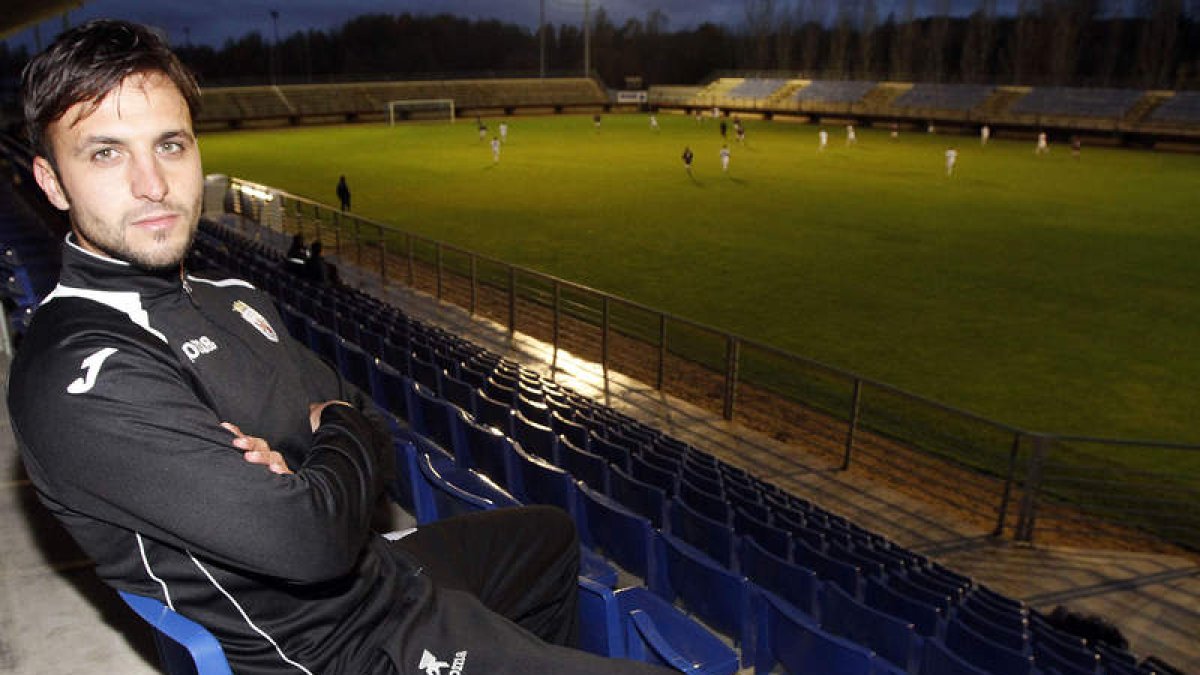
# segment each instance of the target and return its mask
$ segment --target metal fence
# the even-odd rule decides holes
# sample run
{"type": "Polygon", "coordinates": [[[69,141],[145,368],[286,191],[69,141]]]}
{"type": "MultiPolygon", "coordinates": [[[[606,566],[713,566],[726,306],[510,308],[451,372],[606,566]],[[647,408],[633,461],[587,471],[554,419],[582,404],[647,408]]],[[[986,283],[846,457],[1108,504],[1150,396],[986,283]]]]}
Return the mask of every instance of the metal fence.
{"type": "Polygon", "coordinates": [[[883,383],[603,292],[360,217],[272,188],[233,178],[224,201],[226,209],[246,216],[279,233],[321,239],[327,256],[378,274],[381,284],[397,283],[409,286],[551,345],[554,361],[562,349],[601,365],[605,373],[612,369],[781,440],[799,442],[827,459],[828,468],[868,472],[909,494],[948,507],[997,536],[1135,549],[1200,551],[1200,444],[1079,437],[1025,430],[936,402],[883,383]]]}

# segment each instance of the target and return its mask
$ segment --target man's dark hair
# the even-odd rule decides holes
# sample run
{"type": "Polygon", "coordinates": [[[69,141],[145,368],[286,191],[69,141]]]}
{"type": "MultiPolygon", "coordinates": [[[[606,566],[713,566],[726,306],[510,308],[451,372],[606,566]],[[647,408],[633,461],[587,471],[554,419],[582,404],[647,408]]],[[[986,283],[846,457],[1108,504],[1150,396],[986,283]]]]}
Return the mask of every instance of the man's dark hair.
{"type": "Polygon", "coordinates": [[[173,82],[185,100],[193,119],[199,111],[200,91],[194,77],[159,36],[144,26],[127,21],[97,19],[61,33],[52,44],[27,64],[22,75],[22,97],[27,134],[35,152],[53,161],[45,130],[75,104],[84,103],[92,106],[83,112],[85,116],[94,111],[106,96],[128,76],[140,73],[161,72],[173,82]]]}

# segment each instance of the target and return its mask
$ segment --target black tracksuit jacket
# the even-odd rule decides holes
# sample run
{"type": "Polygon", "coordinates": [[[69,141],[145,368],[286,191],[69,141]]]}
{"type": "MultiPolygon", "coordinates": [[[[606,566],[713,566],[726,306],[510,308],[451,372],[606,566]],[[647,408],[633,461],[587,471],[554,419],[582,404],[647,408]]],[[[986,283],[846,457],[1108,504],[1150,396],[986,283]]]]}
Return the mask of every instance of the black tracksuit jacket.
{"type": "Polygon", "coordinates": [[[309,404],[343,397],[336,374],[288,336],[269,298],[240,280],[207,281],[174,272],[154,275],[89,253],[67,240],[59,285],[37,312],[12,365],[8,396],[13,426],[30,477],[40,497],[95,562],[99,577],[115,588],[157,598],[210,629],[218,637],[235,671],[248,674],[297,672],[361,674],[391,671],[398,645],[430,602],[431,584],[411,559],[368,529],[372,508],[382,489],[381,463],[392,446],[358,410],[347,406],[327,406],[315,435],[309,424],[309,404]],[[263,438],[285,456],[295,475],[277,475],[244,459],[222,422],[236,423],[245,434],[263,438]]]}

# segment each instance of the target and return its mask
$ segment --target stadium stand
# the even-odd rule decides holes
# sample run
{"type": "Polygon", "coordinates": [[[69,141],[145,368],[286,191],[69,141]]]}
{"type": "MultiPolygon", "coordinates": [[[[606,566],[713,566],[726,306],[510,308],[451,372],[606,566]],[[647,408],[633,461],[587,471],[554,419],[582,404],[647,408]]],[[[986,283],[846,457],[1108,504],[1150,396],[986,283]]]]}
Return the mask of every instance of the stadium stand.
{"type": "Polygon", "coordinates": [[[237,126],[250,122],[286,122],[369,119],[386,119],[386,103],[397,100],[452,99],[458,112],[508,110],[527,108],[589,108],[607,105],[608,100],[604,91],[594,80],[583,78],[523,78],[517,79],[411,81],[316,85],[297,85],[206,88],[203,92],[203,106],[196,120],[198,128],[237,126]]]}
{"type": "Polygon", "coordinates": [[[1094,88],[1046,87],[1035,87],[1030,92],[1013,103],[1008,110],[1013,113],[1031,115],[1058,115],[1075,117],[1120,118],[1143,96],[1143,92],[1137,90],[1094,88]]]}
{"type": "Polygon", "coordinates": [[[1200,124],[1200,92],[1191,91],[1189,92],[1176,92],[1173,96],[1150,113],[1148,120],[1154,122],[1193,124],[1200,124]]]}
{"type": "Polygon", "coordinates": [[[876,86],[876,82],[846,81],[815,80],[796,92],[793,97],[793,101],[800,103],[851,104],[859,102],[876,86]]]}
{"type": "Polygon", "coordinates": [[[727,97],[734,99],[766,99],[771,97],[782,87],[787,84],[787,80],[775,78],[769,79],[747,78],[728,91],[727,97]]]}
{"type": "Polygon", "coordinates": [[[918,83],[892,100],[892,105],[902,108],[923,108],[941,110],[967,111],[982,105],[995,89],[988,85],[944,84],[924,84],[918,83]]]}

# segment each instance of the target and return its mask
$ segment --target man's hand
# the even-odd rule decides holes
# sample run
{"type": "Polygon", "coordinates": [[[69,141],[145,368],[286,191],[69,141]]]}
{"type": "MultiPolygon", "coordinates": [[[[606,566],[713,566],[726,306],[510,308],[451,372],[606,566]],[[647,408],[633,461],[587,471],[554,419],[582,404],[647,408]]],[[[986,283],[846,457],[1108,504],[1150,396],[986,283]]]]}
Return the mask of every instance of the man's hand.
{"type": "Polygon", "coordinates": [[[338,400],[332,400],[323,402],[310,404],[310,422],[311,430],[315,433],[320,425],[321,414],[325,408],[331,405],[344,405],[349,407],[353,407],[350,403],[338,400]]]}
{"type": "Polygon", "coordinates": [[[247,462],[267,466],[274,474],[293,474],[281,454],[272,450],[269,445],[264,439],[246,435],[234,424],[225,421],[220,425],[236,435],[232,442],[233,446],[243,451],[243,457],[247,462]]]}

